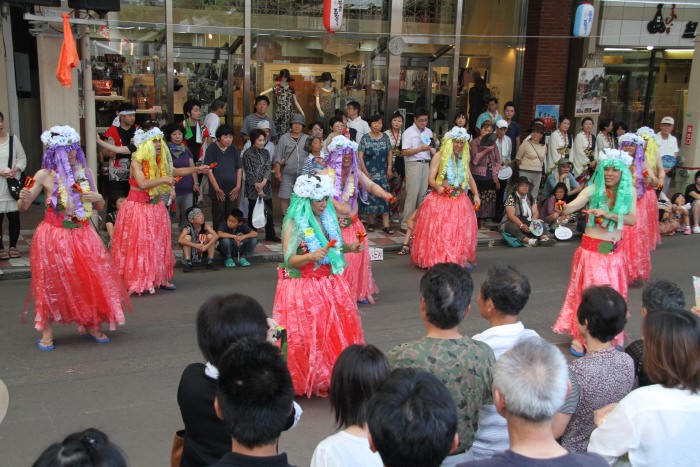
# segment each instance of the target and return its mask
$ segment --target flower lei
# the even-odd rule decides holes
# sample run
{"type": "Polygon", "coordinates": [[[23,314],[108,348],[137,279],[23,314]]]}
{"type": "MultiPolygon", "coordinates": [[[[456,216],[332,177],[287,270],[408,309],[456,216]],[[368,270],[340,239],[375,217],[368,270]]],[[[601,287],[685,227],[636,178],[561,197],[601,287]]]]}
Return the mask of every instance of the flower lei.
{"type": "MultiPolygon", "coordinates": [[[[59,183],[57,188],[58,194],[58,203],[66,209],[68,218],[74,216],[79,220],[87,220],[93,215],[93,203],[82,199],[82,196],[80,197],[82,206],[82,210],[78,207],[74,207],[74,202],[72,198],[68,196],[68,192],[66,188],[67,183],[63,177],[59,177],[59,183]],[[69,204],[73,206],[69,207],[69,204]]],[[[84,191],[89,191],[91,187],[88,178],[87,178],[85,169],[82,164],[75,175],[75,183],[69,187],[72,190],[78,191],[74,185],[76,184],[84,191]]]]}
{"type": "MultiPolygon", "coordinates": [[[[332,216],[328,210],[325,210],[320,218],[323,228],[328,236],[331,240],[335,239],[337,252],[343,253],[343,239],[336,219],[332,216]]],[[[309,219],[300,219],[297,227],[303,232],[304,240],[308,250],[311,253],[323,247],[319,238],[319,236],[325,239],[325,237],[321,231],[318,236],[316,230],[309,225],[309,219]]],[[[317,264],[332,264],[327,254],[323,259],[317,262],[317,264]]]]}

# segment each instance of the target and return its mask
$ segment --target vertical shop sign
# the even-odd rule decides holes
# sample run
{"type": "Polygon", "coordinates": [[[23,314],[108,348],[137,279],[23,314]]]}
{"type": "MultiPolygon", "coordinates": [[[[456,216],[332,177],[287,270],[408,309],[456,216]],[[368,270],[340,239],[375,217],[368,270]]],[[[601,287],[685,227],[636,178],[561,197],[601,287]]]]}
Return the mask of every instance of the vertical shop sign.
{"type": "Polygon", "coordinates": [[[341,29],[343,17],[343,6],[344,0],[324,0],[324,11],[323,15],[324,27],[329,33],[333,33],[341,29]]]}
{"type": "Polygon", "coordinates": [[[693,126],[691,125],[687,125],[685,141],[685,145],[688,146],[690,146],[692,141],[693,130],[693,126]]]}

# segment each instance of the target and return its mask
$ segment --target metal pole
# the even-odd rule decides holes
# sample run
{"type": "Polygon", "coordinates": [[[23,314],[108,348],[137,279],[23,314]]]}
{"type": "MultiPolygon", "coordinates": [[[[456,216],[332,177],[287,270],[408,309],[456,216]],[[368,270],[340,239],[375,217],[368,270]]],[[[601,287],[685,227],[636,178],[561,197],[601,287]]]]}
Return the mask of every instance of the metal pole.
{"type": "Polygon", "coordinates": [[[457,89],[459,81],[459,67],[461,51],[461,38],[464,0],[458,0],[457,5],[457,11],[455,25],[455,37],[453,53],[453,63],[452,80],[450,106],[449,110],[447,127],[452,128],[449,123],[453,121],[456,112],[457,98],[457,89]]]}
{"type": "Polygon", "coordinates": [[[6,85],[8,96],[8,114],[5,121],[9,120],[9,127],[14,134],[20,136],[20,129],[17,93],[15,73],[14,54],[14,49],[12,37],[12,30],[11,26],[9,4],[5,3],[2,6],[2,31],[5,48],[6,74],[6,85]]]}
{"type": "MultiPolygon", "coordinates": [[[[396,56],[387,52],[388,58],[388,67],[387,100],[387,106],[388,114],[392,114],[399,107],[399,91],[401,64],[401,56],[396,56]]],[[[400,36],[402,32],[402,25],[404,0],[393,0],[391,3],[390,24],[390,36],[400,36]]]]}
{"type": "Polygon", "coordinates": [[[243,98],[243,109],[240,109],[241,115],[244,116],[250,112],[251,106],[251,78],[252,56],[251,26],[252,24],[252,0],[245,0],[244,13],[244,69],[243,98]]]}
{"type": "Polygon", "coordinates": [[[89,168],[92,172],[94,177],[98,177],[97,153],[96,148],[96,122],[95,99],[95,93],[92,87],[92,76],[90,47],[89,30],[89,26],[80,24],[77,28],[80,34],[80,54],[82,58],[83,95],[84,117],[84,129],[83,140],[86,150],[86,158],[89,168]]]}
{"type": "Polygon", "coordinates": [[[166,24],[166,64],[167,106],[168,111],[167,118],[169,122],[174,122],[174,52],[173,43],[174,39],[173,26],[173,9],[172,0],[166,0],[165,6],[166,24]]]}
{"type": "Polygon", "coordinates": [[[648,122],[649,114],[649,108],[651,104],[651,100],[654,84],[654,73],[656,53],[656,49],[652,49],[650,56],[645,95],[645,103],[643,115],[643,124],[653,128],[654,122],[648,122]]]}

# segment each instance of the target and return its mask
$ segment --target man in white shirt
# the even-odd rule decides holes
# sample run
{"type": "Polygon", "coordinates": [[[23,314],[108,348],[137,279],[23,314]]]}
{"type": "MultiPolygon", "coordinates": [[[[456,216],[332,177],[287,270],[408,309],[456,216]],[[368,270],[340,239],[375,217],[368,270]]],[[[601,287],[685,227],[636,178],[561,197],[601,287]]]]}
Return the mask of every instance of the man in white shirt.
{"type": "Polygon", "coordinates": [[[209,131],[209,137],[207,142],[207,146],[211,144],[213,140],[213,135],[215,135],[216,131],[220,124],[220,118],[225,115],[227,108],[227,102],[222,98],[217,98],[210,104],[210,112],[205,117],[203,122],[209,131]]]}
{"type": "Polygon", "coordinates": [[[356,137],[356,142],[359,144],[363,135],[369,133],[371,130],[367,122],[360,117],[361,105],[357,102],[354,101],[347,104],[346,109],[348,116],[348,121],[347,126],[356,130],[357,134],[356,137]]]}
{"type": "MultiPolygon", "coordinates": [[[[490,328],[472,338],[487,343],[492,349],[497,360],[514,346],[519,339],[539,336],[536,332],[525,328],[517,317],[528,301],[531,290],[528,278],[512,265],[498,264],[489,269],[478,293],[477,302],[481,317],[490,322],[490,328]]],[[[492,403],[481,407],[479,411],[478,428],[472,450],[475,460],[490,458],[495,454],[507,450],[509,446],[509,440],[506,419],[497,413],[496,408],[492,403]]]]}
{"type": "MultiPolygon", "coordinates": [[[[674,127],[674,120],[671,116],[666,116],[661,119],[660,127],[660,131],[656,133],[655,138],[654,138],[659,148],[659,156],[662,157],[666,155],[670,155],[677,159],[679,149],[677,139],[671,133],[674,127]]],[[[673,174],[669,174],[674,169],[664,169],[666,175],[663,186],[663,192],[669,194],[669,189],[673,174]]]]}
{"type": "Polygon", "coordinates": [[[414,113],[414,124],[405,131],[402,136],[402,155],[405,161],[406,196],[402,221],[402,230],[406,231],[406,223],[409,216],[419,207],[428,188],[430,162],[433,155],[437,152],[434,147],[433,134],[431,130],[426,127],[428,122],[428,114],[426,110],[418,108],[414,113]]]}
{"type": "Polygon", "coordinates": [[[495,125],[497,122],[503,118],[498,111],[498,99],[494,97],[490,97],[487,102],[487,110],[478,116],[476,124],[476,128],[480,129],[484,121],[489,120],[495,125]]]}

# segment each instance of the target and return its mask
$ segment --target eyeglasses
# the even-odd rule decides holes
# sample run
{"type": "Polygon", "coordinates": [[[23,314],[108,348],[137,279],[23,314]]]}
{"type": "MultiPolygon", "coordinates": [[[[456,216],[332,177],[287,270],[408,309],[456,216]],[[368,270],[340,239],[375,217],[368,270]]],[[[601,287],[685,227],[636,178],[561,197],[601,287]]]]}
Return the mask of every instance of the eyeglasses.
{"type": "Polygon", "coordinates": [[[421,119],[417,119],[416,122],[425,123],[429,122],[427,118],[419,118],[421,119]]]}

